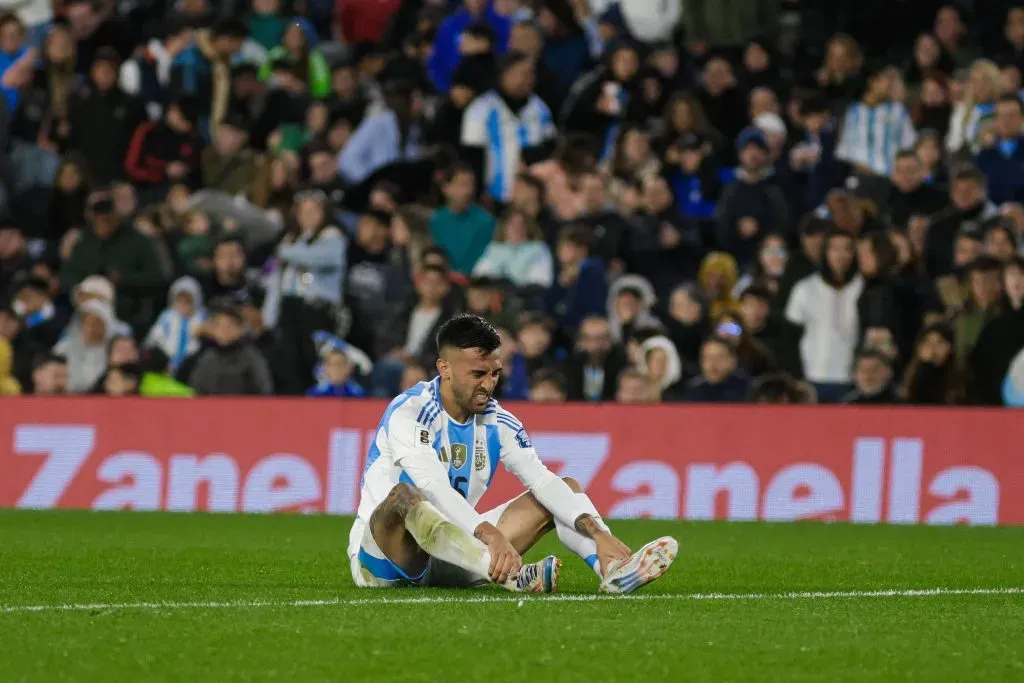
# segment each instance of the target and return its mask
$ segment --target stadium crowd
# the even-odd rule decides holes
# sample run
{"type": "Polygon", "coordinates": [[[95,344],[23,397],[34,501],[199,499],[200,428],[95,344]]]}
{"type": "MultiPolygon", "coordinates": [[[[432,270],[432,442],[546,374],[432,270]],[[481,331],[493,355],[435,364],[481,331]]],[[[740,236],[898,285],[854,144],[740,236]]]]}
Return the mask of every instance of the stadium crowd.
{"type": "Polygon", "coordinates": [[[499,398],[541,401],[722,401],[1024,405],[1024,78],[1024,5],[1002,0],[235,0],[2,0],[0,30],[0,393],[143,395],[261,394],[388,397],[434,374],[433,333],[451,313],[470,310],[494,321],[506,341],[499,398]]]}

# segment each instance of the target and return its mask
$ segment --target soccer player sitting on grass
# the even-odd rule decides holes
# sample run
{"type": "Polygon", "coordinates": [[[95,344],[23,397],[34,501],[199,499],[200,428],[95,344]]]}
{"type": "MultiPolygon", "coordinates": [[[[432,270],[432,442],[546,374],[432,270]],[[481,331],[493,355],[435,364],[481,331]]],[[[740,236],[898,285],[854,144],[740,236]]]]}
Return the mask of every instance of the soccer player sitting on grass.
{"type": "Polygon", "coordinates": [[[354,582],[361,587],[384,587],[408,584],[424,586],[471,587],[493,582],[518,592],[554,592],[561,562],[551,555],[534,564],[522,564],[522,555],[553,528],[564,545],[581,557],[599,575],[601,592],[630,592],[660,577],[674,561],[679,545],[670,537],[659,538],[634,553],[612,534],[575,479],[558,477],[541,462],[520,422],[491,398],[502,371],[497,330],[481,317],[463,314],[446,321],[437,334],[439,376],[432,381],[419,383],[390,402],[381,420],[367,458],[357,516],[351,531],[348,551],[354,582]],[[529,491],[481,515],[474,509],[490,483],[500,461],[529,491]]]}

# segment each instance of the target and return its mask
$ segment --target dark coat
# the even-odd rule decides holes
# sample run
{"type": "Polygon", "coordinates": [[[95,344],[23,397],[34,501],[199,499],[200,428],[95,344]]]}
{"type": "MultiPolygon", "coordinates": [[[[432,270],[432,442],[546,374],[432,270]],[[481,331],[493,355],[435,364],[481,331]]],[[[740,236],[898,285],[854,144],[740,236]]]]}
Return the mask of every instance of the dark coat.
{"type": "MultiPolygon", "coordinates": [[[[602,368],[604,372],[603,382],[602,401],[613,401],[617,392],[618,378],[621,373],[628,365],[628,361],[625,350],[621,346],[615,345],[605,358],[602,368]]],[[[584,393],[584,374],[588,361],[587,355],[581,352],[576,352],[565,361],[564,368],[568,401],[581,401],[586,400],[584,393]]]]}
{"type": "Polygon", "coordinates": [[[682,397],[685,402],[717,402],[738,403],[745,402],[750,385],[750,379],[745,373],[736,372],[718,384],[711,384],[702,376],[695,377],[686,383],[682,397]]]}
{"type": "Polygon", "coordinates": [[[226,347],[213,346],[200,353],[189,379],[189,385],[193,387],[198,395],[271,395],[274,389],[271,374],[265,359],[256,347],[248,341],[242,341],[226,347]]]}

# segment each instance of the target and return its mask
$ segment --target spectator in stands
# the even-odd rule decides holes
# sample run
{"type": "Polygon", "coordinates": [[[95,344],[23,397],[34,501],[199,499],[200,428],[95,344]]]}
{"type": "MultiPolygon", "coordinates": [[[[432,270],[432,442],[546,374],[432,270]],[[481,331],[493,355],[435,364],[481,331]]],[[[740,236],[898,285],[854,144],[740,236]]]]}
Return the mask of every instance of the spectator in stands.
{"type": "Polygon", "coordinates": [[[133,29],[127,22],[115,14],[106,12],[89,0],[72,0],[65,4],[65,14],[76,42],[78,59],[75,73],[85,73],[103,48],[109,47],[114,49],[119,61],[125,59],[131,54],[134,40],[133,29]]]}
{"type": "Polygon", "coordinates": [[[697,97],[705,113],[716,129],[729,140],[734,140],[747,123],[747,110],[743,94],[739,91],[732,67],[724,57],[714,56],[707,61],[701,73],[701,86],[697,93],[697,97]]]}
{"type": "Polygon", "coordinates": [[[725,402],[736,403],[744,401],[749,390],[750,380],[746,374],[737,370],[737,358],[735,349],[729,342],[717,336],[711,336],[702,344],[700,358],[700,375],[688,381],[682,395],[683,400],[690,402],[725,402]]]}
{"type": "Polygon", "coordinates": [[[814,72],[813,79],[815,87],[821,89],[831,105],[833,111],[842,112],[863,90],[864,84],[860,74],[863,64],[863,55],[859,46],[849,35],[838,34],[829,39],[825,51],[825,57],[821,67],[814,72]]]}
{"type": "Polygon", "coordinates": [[[617,387],[615,395],[615,402],[622,404],[635,404],[658,403],[659,395],[657,388],[649,377],[641,369],[627,368],[621,372],[617,379],[617,387]]]}
{"type": "Polygon", "coordinates": [[[889,192],[887,216],[890,223],[895,226],[904,227],[914,218],[924,218],[934,215],[946,206],[947,200],[940,189],[925,183],[925,170],[920,160],[912,150],[904,149],[896,154],[891,177],[891,188],[889,192]]]}
{"type": "Polygon", "coordinates": [[[299,377],[310,377],[318,358],[311,339],[316,331],[334,332],[337,328],[341,307],[347,260],[346,256],[347,240],[344,234],[332,221],[326,196],[319,190],[308,190],[295,195],[294,221],[283,237],[275,252],[279,260],[280,314],[278,323],[296,352],[296,372],[299,377]]]}
{"type": "MultiPolygon", "coordinates": [[[[54,303],[47,283],[40,278],[28,276],[15,282],[11,290],[12,298],[11,311],[23,322],[25,340],[30,345],[48,349],[57,342],[68,320],[68,312],[58,309],[54,303]]],[[[9,341],[16,341],[13,337],[9,341]]]]}
{"type": "Polygon", "coordinates": [[[191,45],[172,60],[170,93],[177,95],[188,94],[198,99],[199,129],[215,128],[223,119],[229,107],[231,92],[232,59],[242,48],[243,43],[248,36],[248,30],[243,21],[228,17],[217,21],[208,31],[197,32],[191,45]]]}
{"type": "Polygon", "coordinates": [[[138,384],[138,392],[140,396],[161,397],[192,397],[195,392],[185,384],[175,380],[170,370],[170,360],[164,352],[156,348],[147,348],[141,356],[138,366],[141,371],[141,378],[138,384]]]}
{"type": "Polygon", "coordinates": [[[484,23],[492,29],[495,36],[497,51],[503,54],[507,48],[512,22],[510,17],[499,14],[493,4],[485,0],[464,0],[463,7],[447,17],[438,26],[434,41],[434,45],[428,65],[428,71],[431,82],[439,92],[448,92],[450,80],[459,64],[461,55],[461,37],[468,27],[477,23],[484,23]]]}
{"type": "Polygon", "coordinates": [[[112,368],[107,374],[103,386],[103,393],[108,396],[121,397],[139,394],[139,389],[142,377],[142,372],[138,364],[133,363],[112,368]]]}
{"type": "Polygon", "coordinates": [[[864,281],[863,290],[857,302],[858,317],[861,338],[870,327],[881,327],[892,331],[894,341],[901,357],[909,357],[923,317],[924,307],[919,294],[906,282],[896,276],[898,265],[898,254],[889,236],[883,233],[872,233],[861,238],[857,245],[857,262],[860,274],[864,281]]]}
{"type": "Polygon", "coordinates": [[[682,395],[684,376],[682,363],[678,351],[670,339],[658,333],[644,341],[641,345],[643,356],[643,369],[649,380],[656,389],[662,401],[678,400],[682,395]]]}
{"type": "Polygon", "coordinates": [[[81,236],[61,270],[60,276],[62,287],[69,289],[91,275],[103,275],[117,287],[116,317],[140,332],[147,329],[156,316],[156,304],[159,289],[167,281],[152,241],[131,226],[121,224],[115,213],[112,198],[108,193],[96,193],[90,200],[87,217],[91,225],[81,236]]]}
{"type": "Polygon", "coordinates": [[[87,159],[92,180],[99,185],[108,184],[122,175],[125,159],[133,133],[145,116],[142,104],[138,99],[124,92],[117,84],[121,58],[113,48],[99,48],[89,70],[89,82],[76,90],[68,107],[68,144],[79,152],[87,159]]]}
{"type": "Polygon", "coordinates": [[[181,183],[194,187],[199,183],[201,170],[200,157],[202,141],[195,127],[197,108],[194,100],[185,98],[172,103],[168,106],[161,122],[143,122],[134,132],[125,162],[125,171],[136,186],[144,190],[154,190],[149,196],[153,198],[163,196],[171,183],[181,183]]]}
{"type": "Polygon", "coordinates": [[[107,304],[93,299],[84,303],[76,312],[79,324],[52,349],[54,353],[68,359],[68,392],[73,393],[84,393],[89,391],[106,370],[107,360],[107,345],[114,334],[114,312],[107,304]]]}
{"type": "Polygon", "coordinates": [[[770,373],[754,380],[747,400],[752,403],[771,404],[810,404],[815,402],[813,389],[805,383],[793,380],[790,376],[784,373],[770,373]]]}
{"type": "Polygon", "coordinates": [[[550,249],[544,241],[539,225],[533,219],[518,211],[510,210],[503,217],[495,231],[493,241],[489,243],[480,258],[473,267],[474,276],[493,277],[505,280],[518,287],[550,287],[554,279],[553,260],[550,249]]]}
{"type": "Polygon", "coordinates": [[[667,182],[662,176],[651,176],[642,180],[639,211],[630,219],[625,248],[625,262],[629,271],[643,276],[650,280],[658,292],[664,293],[681,280],[691,279],[696,275],[703,252],[700,247],[700,237],[696,224],[680,214],[673,202],[673,197],[667,182]]]}
{"type": "Polygon", "coordinates": [[[840,171],[836,158],[837,133],[829,103],[823,97],[804,99],[800,105],[800,122],[802,129],[798,134],[798,140],[788,151],[788,170],[792,186],[790,190],[796,206],[801,212],[813,210],[823,202],[828,192],[839,181],[840,171]]]}
{"type": "Polygon", "coordinates": [[[956,360],[954,350],[955,336],[953,330],[945,324],[933,324],[923,329],[917,341],[914,356],[904,376],[903,391],[906,402],[915,405],[958,405],[964,403],[966,396],[965,380],[956,360]]]}
{"type": "Polygon", "coordinates": [[[436,265],[424,265],[416,275],[416,290],[419,298],[415,303],[402,309],[396,318],[385,328],[380,330],[378,360],[373,369],[373,392],[375,396],[389,396],[395,394],[406,364],[416,363],[425,368],[433,368],[437,357],[437,350],[434,341],[440,326],[455,313],[447,299],[450,287],[447,269],[436,265]]]}
{"type": "Polygon", "coordinates": [[[36,361],[32,374],[32,386],[34,395],[53,396],[67,394],[68,369],[66,360],[62,357],[52,354],[42,354],[36,361]]]}
{"type": "Polygon", "coordinates": [[[957,103],[953,110],[949,131],[945,141],[946,151],[952,154],[972,154],[984,127],[983,122],[993,115],[997,101],[1002,93],[1001,77],[998,67],[990,60],[978,60],[971,65],[968,85],[961,101],[957,103]]]}
{"type": "Polygon", "coordinates": [[[698,278],[702,289],[702,293],[709,301],[709,317],[716,320],[720,315],[735,308],[736,302],[733,294],[738,277],[738,269],[735,258],[726,252],[716,251],[707,255],[701,265],[698,278]]]}
{"type": "Polygon", "coordinates": [[[204,148],[201,154],[201,175],[204,187],[225,192],[237,196],[247,196],[263,169],[263,160],[248,147],[248,134],[246,121],[238,114],[229,112],[213,134],[213,144],[204,148]]]}
{"type": "Polygon", "coordinates": [[[710,332],[707,301],[698,288],[692,285],[681,285],[675,289],[669,297],[668,314],[666,318],[666,324],[668,335],[677,349],[686,368],[695,367],[698,362],[701,344],[710,332]]]}
{"type": "Polygon", "coordinates": [[[786,239],[781,233],[773,232],[764,235],[759,246],[756,260],[752,262],[746,273],[739,279],[733,289],[732,296],[737,299],[749,287],[754,284],[758,284],[769,289],[774,294],[778,294],[781,280],[786,271],[789,255],[786,239]]]}
{"type": "Polygon", "coordinates": [[[533,62],[523,53],[509,53],[502,62],[497,89],[485,93],[476,98],[465,111],[461,139],[463,153],[482,182],[482,191],[496,202],[505,203],[511,201],[514,183],[521,164],[529,165],[549,157],[553,149],[556,132],[552,115],[546,104],[534,93],[535,79],[533,62]],[[488,125],[496,116],[500,125],[488,125]]]}
{"type": "Polygon", "coordinates": [[[574,351],[566,361],[565,372],[568,399],[572,401],[609,401],[615,399],[620,374],[627,365],[625,350],[621,345],[614,342],[610,326],[606,320],[597,316],[588,316],[580,325],[574,351]]]}
{"type": "Polygon", "coordinates": [[[168,356],[170,369],[173,374],[186,357],[199,351],[199,330],[205,319],[202,292],[199,284],[194,278],[186,276],[178,279],[171,285],[168,296],[168,306],[157,319],[146,338],[146,346],[158,348],[168,356]]]}
{"type": "MultiPolygon", "coordinates": [[[[162,118],[171,83],[171,66],[176,57],[190,47],[193,37],[193,29],[188,23],[175,18],[167,22],[165,32],[159,37],[151,38],[138,55],[133,56],[121,65],[119,80],[120,87],[128,94],[139,99],[144,106],[149,118],[155,120],[162,118]]],[[[272,2],[276,0],[262,0],[272,2]]]]}
{"type": "Polygon", "coordinates": [[[564,378],[555,371],[544,369],[533,375],[529,398],[532,403],[564,403],[567,399],[565,384],[564,378]]]}
{"type": "Polygon", "coordinates": [[[963,367],[975,346],[984,327],[1001,312],[1002,284],[1001,278],[1002,264],[992,257],[980,256],[967,266],[967,300],[964,309],[959,315],[955,325],[956,335],[956,354],[958,362],[963,367]]]}
{"type": "Polygon", "coordinates": [[[658,299],[651,282],[639,275],[625,275],[616,279],[609,291],[607,306],[607,315],[614,341],[624,342],[637,330],[663,327],[652,311],[658,299]]]}
{"type": "Polygon", "coordinates": [[[951,174],[950,196],[951,205],[931,218],[925,246],[926,271],[930,277],[935,278],[949,274],[954,271],[954,244],[956,236],[962,232],[968,232],[980,238],[982,224],[999,212],[987,195],[987,177],[972,165],[964,165],[956,168],[951,174]]]}
{"type": "Polygon", "coordinates": [[[626,41],[608,46],[605,50],[603,64],[576,81],[563,107],[561,117],[564,128],[570,131],[588,134],[601,143],[601,158],[610,157],[621,123],[626,120],[638,122],[638,111],[643,102],[638,73],[641,65],[639,56],[635,48],[626,41]]]}
{"type": "Polygon", "coordinates": [[[751,127],[744,130],[737,139],[736,150],[742,167],[737,171],[737,180],[724,189],[716,216],[719,245],[734,255],[741,266],[745,266],[753,260],[759,240],[767,232],[783,230],[787,227],[788,211],[783,194],[771,177],[771,171],[768,165],[768,144],[761,130],[751,127]]]}
{"type": "Polygon", "coordinates": [[[421,114],[421,97],[410,81],[394,80],[384,86],[384,107],[379,113],[366,117],[354,132],[338,158],[338,171],[345,180],[353,184],[364,181],[381,168],[400,161],[414,161],[422,156],[423,132],[419,121],[421,114]]]}
{"type": "Polygon", "coordinates": [[[857,355],[854,362],[853,379],[853,390],[842,398],[842,403],[849,405],[886,405],[899,403],[900,399],[893,384],[893,371],[889,359],[880,352],[872,350],[862,350],[857,355]]]}
{"type": "Polygon", "coordinates": [[[933,71],[928,73],[921,86],[919,99],[916,106],[912,107],[912,120],[920,135],[924,135],[927,130],[930,137],[935,138],[938,147],[942,148],[938,140],[945,139],[949,130],[953,109],[950,99],[947,77],[943,73],[933,71]]]}
{"type": "Polygon", "coordinates": [[[430,233],[434,242],[445,249],[451,259],[452,266],[455,271],[467,275],[471,273],[489,245],[494,234],[495,218],[474,201],[476,177],[472,168],[464,164],[456,164],[448,170],[443,188],[447,205],[434,211],[430,220],[430,233]]]}
{"type": "Polygon", "coordinates": [[[987,405],[1000,405],[1002,401],[1002,384],[1011,363],[1017,352],[1024,347],[1024,258],[1016,256],[1004,265],[1002,273],[1004,294],[1001,311],[985,324],[968,359],[971,380],[970,397],[972,403],[987,405]]]}
{"type": "Polygon", "coordinates": [[[825,238],[823,263],[820,272],[812,274],[796,284],[786,307],[785,316],[789,322],[802,328],[800,340],[800,352],[804,375],[815,387],[819,402],[830,403],[838,401],[846,392],[855,349],[859,339],[859,322],[857,305],[864,288],[863,278],[858,274],[855,261],[855,247],[853,238],[846,233],[834,232],[825,238]]]}
{"type": "Polygon", "coordinates": [[[991,221],[987,224],[984,231],[983,246],[984,253],[1004,263],[1009,262],[1019,252],[1018,240],[1012,228],[1005,219],[992,220],[996,222],[991,221]]]}
{"type": "Polygon", "coordinates": [[[315,386],[308,390],[307,395],[321,397],[360,397],[365,396],[365,391],[359,383],[352,378],[353,367],[344,351],[340,349],[333,349],[326,353],[323,363],[322,376],[315,386]]]}
{"type": "Polygon", "coordinates": [[[714,328],[714,334],[731,344],[736,353],[737,361],[737,368],[750,377],[756,378],[761,375],[778,369],[778,364],[770,349],[743,327],[742,319],[738,314],[730,312],[722,315],[716,322],[714,328]]]}
{"type": "Polygon", "coordinates": [[[266,361],[252,343],[244,338],[243,319],[237,306],[227,303],[211,308],[210,314],[212,346],[200,352],[188,382],[198,395],[267,395],[273,392],[272,378],[266,361]]]}
{"type": "Polygon", "coordinates": [[[975,159],[975,165],[989,180],[988,186],[990,199],[997,204],[1024,198],[1024,124],[1024,114],[1020,97],[1017,93],[1006,93],[998,99],[995,109],[995,130],[993,136],[979,136],[983,147],[975,159]]]}
{"type": "Polygon", "coordinates": [[[22,388],[20,382],[12,376],[13,366],[13,353],[12,346],[8,340],[0,338],[0,396],[14,396],[22,394],[22,388]]]}
{"type": "Polygon", "coordinates": [[[280,60],[287,60],[295,64],[294,76],[305,84],[310,95],[315,98],[324,98],[331,91],[331,72],[325,57],[316,47],[318,40],[315,29],[306,17],[300,17],[291,19],[284,29],[280,45],[275,46],[268,51],[261,77],[265,80],[271,76],[271,65],[280,60]]]}
{"type": "Polygon", "coordinates": [[[560,234],[556,250],[558,265],[555,283],[548,291],[547,310],[555,319],[559,326],[567,330],[572,330],[582,322],[585,317],[604,313],[606,306],[607,281],[603,262],[590,256],[590,237],[586,229],[579,226],[567,226],[560,234]]]}
{"type": "Polygon", "coordinates": [[[891,101],[894,74],[889,66],[872,73],[861,101],[851,104],[845,115],[843,126],[836,152],[836,157],[855,166],[860,173],[888,176],[891,172],[896,151],[911,146],[917,135],[909,114],[902,103],[891,101]]]}

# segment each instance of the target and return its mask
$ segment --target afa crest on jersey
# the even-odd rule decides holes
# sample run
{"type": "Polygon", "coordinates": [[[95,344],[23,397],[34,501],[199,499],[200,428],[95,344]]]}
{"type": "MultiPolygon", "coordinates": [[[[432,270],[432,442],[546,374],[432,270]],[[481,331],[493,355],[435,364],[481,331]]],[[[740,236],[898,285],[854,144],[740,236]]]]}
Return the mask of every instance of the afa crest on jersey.
{"type": "Polygon", "coordinates": [[[486,456],[484,447],[482,443],[478,442],[475,449],[474,456],[474,469],[481,472],[484,468],[486,463],[486,456]]]}

